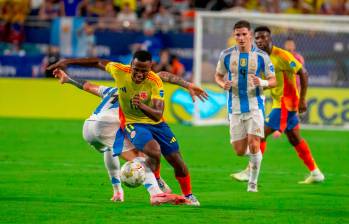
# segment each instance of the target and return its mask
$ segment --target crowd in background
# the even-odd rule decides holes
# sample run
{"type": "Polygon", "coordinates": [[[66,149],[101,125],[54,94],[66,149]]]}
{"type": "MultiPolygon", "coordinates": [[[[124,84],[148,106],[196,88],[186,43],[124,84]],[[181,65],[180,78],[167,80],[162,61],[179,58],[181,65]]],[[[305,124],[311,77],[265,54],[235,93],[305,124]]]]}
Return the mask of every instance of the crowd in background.
{"type": "MultiPolygon", "coordinates": [[[[0,49],[3,43],[9,43],[7,49],[1,50],[2,54],[9,55],[17,55],[22,56],[26,54],[22,43],[24,40],[24,26],[28,25],[28,20],[32,18],[49,26],[54,18],[64,16],[85,17],[87,22],[83,32],[87,37],[90,36],[90,42],[93,42],[93,33],[97,30],[116,32],[126,31],[131,32],[143,32],[144,36],[130,47],[130,51],[147,48],[154,54],[158,64],[154,69],[174,71],[180,75],[185,73],[183,66],[175,55],[169,53],[168,49],[163,49],[161,40],[157,39],[155,33],[179,32],[190,33],[194,32],[194,20],[196,10],[201,10],[220,11],[224,10],[234,12],[255,12],[301,14],[345,15],[349,15],[349,0],[210,0],[206,1],[202,0],[86,0],[0,0],[0,49]]],[[[56,50],[50,47],[48,49],[54,52],[53,55],[57,54],[56,50]]],[[[95,53],[89,53],[90,56],[95,53]]]]}

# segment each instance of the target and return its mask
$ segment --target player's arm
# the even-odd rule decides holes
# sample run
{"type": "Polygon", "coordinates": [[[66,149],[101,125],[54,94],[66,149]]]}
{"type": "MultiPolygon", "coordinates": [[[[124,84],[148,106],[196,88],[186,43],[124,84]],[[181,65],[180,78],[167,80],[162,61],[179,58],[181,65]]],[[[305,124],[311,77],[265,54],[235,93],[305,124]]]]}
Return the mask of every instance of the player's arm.
{"type": "Polygon", "coordinates": [[[264,74],[265,78],[266,79],[262,79],[256,76],[257,75],[252,75],[253,83],[254,85],[265,88],[272,88],[276,86],[277,85],[277,81],[275,75],[275,70],[274,66],[271,61],[269,56],[265,54],[262,55],[262,62],[263,60],[262,66],[262,70],[264,74]]]}
{"type": "Polygon", "coordinates": [[[58,78],[61,84],[69,83],[69,84],[73,85],[78,88],[95,95],[98,96],[100,96],[99,90],[100,86],[98,85],[96,85],[85,80],[81,80],[72,78],[62,70],[60,69],[55,69],[53,73],[56,78],[58,78]]]}
{"type": "Polygon", "coordinates": [[[228,80],[225,79],[225,74],[229,73],[228,72],[226,67],[224,63],[224,56],[223,52],[222,52],[219,59],[216,67],[215,80],[218,85],[222,88],[227,91],[232,87],[232,81],[228,80]]]}
{"type": "Polygon", "coordinates": [[[162,118],[164,109],[164,101],[159,99],[152,99],[152,105],[154,106],[149,106],[143,103],[142,102],[140,98],[139,94],[138,94],[134,96],[132,100],[132,104],[137,107],[147,116],[153,120],[157,122],[158,121],[162,118]]]}
{"type": "Polygon", "coordinates": [[[307,112],[306,111],[307,109],[306,96],[308,85],[308,74],[307,70],[303,67],[299,70],[298,69],[297,75],[299,75],[300,79],[300,84],[301,88],[300,90],[300,94],[299,109],[298,107],[299,113],[307,112]]]}
{"type": "Polygon", "coordinates": [[[56,63],[48,67],[47,70],[53,70],[57,68],[64,68],[69,65],[78,65],[88,67],[93,67],[98,68],[105,71],[106,67],[107,64],[112,61],[96,58],[78,58],[76,59],[62,59],[60,60],[56,63]]]}
{"type": "Polygon", "coordinates": [[[181,87],[186,88],[189,92],[192,98],[193,102],[195,102],[195,96],[196,96],[202,101],[207,100],[208,98],[208,94],[201,88],[192,83],[186,81],[182,78],[171,73],[164,71],[160,71],[162,72],[157,73],[162,80],[162,81],[181,86],[181,87]]]}
{"type": "Polygon", "coordinates": [[[225,80],[224,76],[226,75],[222,74],[221,73],[216,71],[215,76],[215,80],[218,85],[222,88],[227,91],[230,90],[230,89],[232,85],[232,81],[226,80],[225,80]]]}

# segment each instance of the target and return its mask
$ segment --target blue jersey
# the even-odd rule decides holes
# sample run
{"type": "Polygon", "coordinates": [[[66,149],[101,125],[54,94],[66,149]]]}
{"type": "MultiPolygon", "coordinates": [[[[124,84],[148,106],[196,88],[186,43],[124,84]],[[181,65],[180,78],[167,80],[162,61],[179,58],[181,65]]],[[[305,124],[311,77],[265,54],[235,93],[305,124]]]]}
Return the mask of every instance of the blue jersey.
{"type": "Polygon", "coordinates": [[[119,103],[118,99],[117,88],[110,87],[100,86],[98,90],[99,95],[103,98],[101,102],[95,110],[88,120],[93,120],[111,122],[119,122],[119,103]]]}
{"type": "Polygon", "coordinates": [[[228,92],[227,102],[229,114],[239,114],[248,112],[259,109],[264,110],[264,104],[263,87],[256,87],[253,83],[252,78],[250,74],[253,74],[261,78],[262,76],[267,77],[274,74],[274,68],[269,57],[266,53],[254,46],[252,48],[250,52],[240,52],[237,46],[236,46],[223,50],[221,53],[216,70],[219,74],[226,75],[228,80],[232,81],[232,87],[228,92]]]}

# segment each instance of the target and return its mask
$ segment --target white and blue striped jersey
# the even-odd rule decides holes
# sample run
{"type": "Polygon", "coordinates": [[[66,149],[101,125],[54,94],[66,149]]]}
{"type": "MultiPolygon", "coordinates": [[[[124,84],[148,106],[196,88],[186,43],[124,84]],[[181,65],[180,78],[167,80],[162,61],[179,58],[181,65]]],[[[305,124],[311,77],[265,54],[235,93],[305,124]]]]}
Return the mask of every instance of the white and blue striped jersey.
{"type": "Polygon", "coordinates": [[[99,96],[103,98],[101,102],[90,117],[86,120],[102,121],[111,122],[119,122],[119,103],[118,99],[117,88],[103,86],[99,86],[98,92],[99,96]]]}
{"type": "Polygon", "coordinates": [[[228,91],[227,104],[229,114],[239,114],[249,112],[252,110],[256,110],[260,109],[264,112],[264,102],[263,87],[256,87],[253,83],[251,76],[248,74],[254,74],[258,77],[262,78],[262,76],[267,77],[270,75],[275,75],[274,71],[274,67],[269,57],[266,53],[254,46],[249,53],[245,52],[240,52],[237,46],[232,47],[222,51],[217,65],[216,70],[219,74],[227,75],[228,80],[232,81],[232,88],[228,91]]]}

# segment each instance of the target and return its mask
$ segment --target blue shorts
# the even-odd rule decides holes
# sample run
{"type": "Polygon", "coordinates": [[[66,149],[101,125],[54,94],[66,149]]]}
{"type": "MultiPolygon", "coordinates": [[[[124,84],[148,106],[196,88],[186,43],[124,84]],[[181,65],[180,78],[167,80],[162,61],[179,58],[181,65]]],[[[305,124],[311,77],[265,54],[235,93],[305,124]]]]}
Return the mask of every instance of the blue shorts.
{"type": "Polygon", "coordinates": [[[142,124],[138,123],[130,124],[126,125],[125,130],[126,136],[137,149],[142,151],[147,143],[151,140],[156,140],[159,144],[161,148],[161,153],[165,156],[170,154],[174,152],[178,152],[179,146],[176,138],[172,132],[169,126],[164,122],[157,124],[142,124]]]}
{"type": "Polygon", "coordinates": [[[272,110],[266,119],[265,124],[267,126],[273,129],[274,130],[278,130],[282,132],[285,130],[289,131],[293,129],[299,124],[299,120],[298,115],[296,111],[285,111],[284,115],[281,111],[281,109],[275,108],[276,109],[272,109],[272,110]]]}

